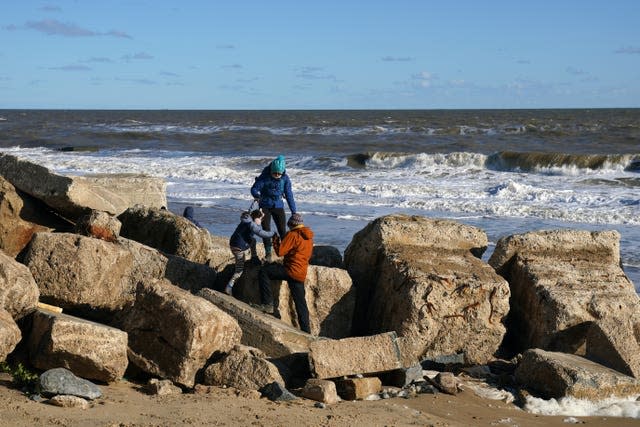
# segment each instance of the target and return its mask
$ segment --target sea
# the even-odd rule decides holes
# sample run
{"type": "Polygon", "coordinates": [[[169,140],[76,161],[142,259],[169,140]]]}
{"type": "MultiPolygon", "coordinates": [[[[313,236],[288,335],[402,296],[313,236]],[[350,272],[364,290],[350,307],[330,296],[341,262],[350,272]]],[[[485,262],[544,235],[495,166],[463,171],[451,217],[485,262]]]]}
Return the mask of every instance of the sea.
{"type": "MultiPolygon", "coordinates": [[[[284,154],[298,210],[315,233],[315,243],[334,246],[343,252],[357,232],[376,217],[396,213],[449,219],[482,228],[491,242],[482,259],[488,259],[500,237],[546,229],[614,230],[620,233],[622,268],[640,293],[640,109],[545,109],[541,110],[371,110],[256,111],[86,110],[0,110],[0,151],[43,165],[60,174],[79,175],[97,173],[143,173],[167,180],[168,209],[180,215],[186,206],[194,206],[196,219],[214,235],[229,236],[252,201],[249,190],[259,172],[277,155],[284,154]]],[[[640,416],[639,404],[632,404],[632,416],[640,416]]]]}

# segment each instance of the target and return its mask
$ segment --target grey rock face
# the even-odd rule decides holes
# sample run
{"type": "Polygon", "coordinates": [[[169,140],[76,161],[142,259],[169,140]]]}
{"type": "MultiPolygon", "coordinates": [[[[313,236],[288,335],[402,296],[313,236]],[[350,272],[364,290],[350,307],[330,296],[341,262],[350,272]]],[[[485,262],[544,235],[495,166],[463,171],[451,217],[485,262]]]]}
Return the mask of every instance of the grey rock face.
{"type": "Polygon", "coordinates": [[[64,368],[55,368],[44,372],[39,379],[38,387],[41,394],[50,397],[56,395],[71,395],[92,400],[101,397],[102,393],[99,387],[91,382],[76,376],[70,371],[64,368]]]}

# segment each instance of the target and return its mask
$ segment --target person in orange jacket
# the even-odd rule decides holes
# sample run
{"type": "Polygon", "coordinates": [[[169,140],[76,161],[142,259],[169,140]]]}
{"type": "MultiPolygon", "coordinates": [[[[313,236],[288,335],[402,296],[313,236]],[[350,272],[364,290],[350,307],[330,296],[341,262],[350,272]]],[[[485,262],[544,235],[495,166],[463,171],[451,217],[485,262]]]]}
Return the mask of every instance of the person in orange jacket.
{"type": "Polygon", "coordinates": [[[304,225],[302,216],[297,213],[293,213],[287,223],[289,230],[281,241],[277,235],[273,235],[273,249],[278,256],[284,257],[283,264],[273,263],[265,265],[260,269],[259,278],[259,283],[261,299],[261,309],[268,313],[273,313],[273,297],[269,280],[286,280],[290,289],[297,313],[300,330],[310,333],[309,314],[305,298],[304,282],[306,278],[307,271],[313,248],[313,231],[304,225]]]}

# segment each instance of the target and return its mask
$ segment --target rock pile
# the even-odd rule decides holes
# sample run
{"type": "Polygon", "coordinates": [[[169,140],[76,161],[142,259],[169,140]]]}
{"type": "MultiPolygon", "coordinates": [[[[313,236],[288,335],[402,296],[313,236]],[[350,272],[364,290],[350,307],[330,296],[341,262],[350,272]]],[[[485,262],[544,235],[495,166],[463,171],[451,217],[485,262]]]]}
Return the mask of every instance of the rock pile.
{"type": "Polygon", "coordinates": [[[457,393],[460,385],[455,373],[473,366],[486,377],[545,397],[627,395],[640,392],[640,302],[633,286],[620,267],[619,236],[616,231],[588,232],[577,230],[540,231],[501,238],[487,264],[480,259],[489,242],[483,230],[451,221],[396,214],[377,218],[355,235],[342,260],[337,249],[324,246],[315,249],[306,285],[312,334],[300,332],[285,282],[272,282],[278,303],[276,317],[255,310],[250,304],[257,302],[257,266],[248,264],[231,297],[219,291],[233,264],[225,238],[216,236],[167,210],[163,181],[139,176],[65,177],[5,154],[0,158],[0,361],[27,361],[32,368],[45,372],[40,379],[40,392],[60,405],[78,404],[75,398],[94,399],[74,392],[53,390],[49,384],[52,378],[65,385],[69,374],[80,378],[80,387],[90,387],[85,380],[111,384],[127,373],[145,378],[156,393],[172,393],[200,387],[223,386],[257,390],[274,399],[308,398],[330,405],[342,400],[410,397],[418,393],[457,393]],[[434,365],[446,372],[427,374],[434,365]],[[524,353],[507,362],[498,359],[524,353]]]}

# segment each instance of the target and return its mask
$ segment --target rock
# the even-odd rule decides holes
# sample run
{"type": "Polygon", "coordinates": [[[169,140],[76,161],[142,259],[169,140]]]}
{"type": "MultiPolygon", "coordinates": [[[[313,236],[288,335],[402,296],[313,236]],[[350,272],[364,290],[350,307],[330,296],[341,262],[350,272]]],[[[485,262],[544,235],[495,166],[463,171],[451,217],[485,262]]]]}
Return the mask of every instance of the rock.
{"type": "Polygon", "coordinates": [[[84,313],[91,310],[111,313],[121,309],[135,300],[135,284],[129,280],[133,266],[133,256],[129,251],[115,244],[96,239],[69,233],[36,233],[26,249],[23,262],[30,269],[44,301],[67,309],[75,309],[84,313]]]}
{"type": "Polygon", "coordinates": [[[614,369],[619,372],[636,378],[640,378],[640,352],[638,346],[638,340],[640,336],[640,325],[635,322],[633,318],[610,318],[600,320],[591,324],[586,336],[586,340],[585,357],[591,360],[614,369]]]}
{"type": "Polygon", "coordinates": [[[547,351],[539,349],[532,349],[524,352],[523,357],[515,372],[516,380],[530,391],[545,399],[558,398],[569,396],[579,399],[598,400],[613,397],[622,398],[640,394],[640,381],[576,355],[547,351]]]}
{"type": "Polygon", "coordinates": [[[446,354],[436,355],[432,357],[428,357],[424,358],[420,361],[422,368],[426,370],[447,371],[451,371],[459,368],[465,365],[465,357],[464,353],[455,353],[453,354],[446,354]]]}
{"type": "Polygon", "coordinates": [[[344,264],[341,253],[337,248],[332,246],[318,245],[314,245],[312,254],[311,258],[308,262],[312,265],[322,266],[334,268],[344,268],[344,264]]]}
{"type": "Polygon", "coordinates": [[[502,322],[509,309],[509,284],[489,266],[475,256],[481,253],[487,242],[486,235],[479,229],[449,221],[399,215],[391,215],[377,219],[356,234],[345,252],[345,262],[357,288],[356,317],[362,322],[353,328],[362,335],[392,330],[405,339],[405,353],[417,359],[459,352],[465,353],[465,362],[469,364],[485,363],[492,358],[502,341],[506,330],[502,322]]]}
{"type": "Polygon", "coordinates": [[[203,367],[215,351],[226,352],[239,342],[242,332],[236,321],[230,316],[209,302],[175,286],[166,281],[151,280],[138,283],[135,303],[119,317],[117,324],[129,334],[129,360],[145,372],[170,380],[184,387],[190,387],[194,385],[196,373],[203,367]]]}
{"type": "Polygon", "coordinates": [[[534,348],[592,356],[604,365],[638,377],[640,373],[640,345],[637,338],[640,327],[640,300],[633,285],[626,276],[620,266],[619,247],[619,234],[614,231],[592,232],[577,230],[553,230],[533,232],[500,238],[489,263],[509,281],[512,292],[512,303],[509,318],[510,329],[519,331],[514,335],[515,351],[534,348]],[[586,339],[591,330],[591,341],[586,339]]]}
{"type": "Polygon", "coordinates": [[[91,400],[101,397],[102,393],[99,387],[87,380],[77,377],[70,371],[64,368],[55,368],[46,371],[39,377],[38,388],[41,394],[48,397],[56,395],[71,395],[91,400]]]}
{"type": "Polygon", "coordinates": [[[63,220],[48,207],[38,200],[18,190],[0,175],[0,249],[11,257],[15,257],[28,243],[34,233],[41,231],[50,231],[54,229],[65,230],[70,228],[71,224],[63,220]]]}
{"type": "Polygon", "coordinates": [[[133,285],[137,284],[139,281],[152,278],[161,279],[165,278],[175,285],[193,293],[214,283],[217,275],[215,270],[206,265],[194,262],[178,256],[164,254],[155,249],[130,239],[119,238],[117,244],[126,249],[133,255],[133,269],[130,280],[133,285]]]}
{"type": "Polygon", "coordinates": [[[380,393],[382,389],[381,381],[376,377],[367,377],[363,378],[350,378],[338,380],[336,382],[336,386],[338,394],[343,400],[358,400],[367,399],[369,396],[380,393]]]}
{"type": "Polygon", "coordinates": [[[499,239],[495,249],[489,260],[489,264],[494,267],[499,274],[505,275],[518,254],[522,256],[536,256],[551,259],[566,259],[578,254],[583,259],[601,264],[619,265],[620,261],[619,246],[619,233],[615,231],[593,232],[578,230],[543,230],[507,236],[499,239]]]}
{"type": "Polygon", "coordinates": [[[166,278],[179,287],[194,292],[214,281],[216,274],[210,267],[175,256],[166,256],[154,249],[121,237],[114,243],[69,233],[37,233],[25,250],[24,262],[31,272],[42,291],[42,297],[49,302],[93,320],[101,320],[111,318],[114,313],[133,303],[137,283],[143,280],[166,278]]]}
{"type": "Polygon", "coordinates": [[[409,385],[414,382],[423,381],[424,379],[422,367],[419,363],[412,366],[378,374],[378,376],[383,384],[402,388],[409,385]]]}
{"type": "Polygon", "coordinates": [[[247,304],[223,293],[208,289],[202,289],[197,295],[209,301],[236,319],[242,330],[242,336],[241,343],[248,346],[258,348],[270,358],[275,358],[290,355],[294,353],[308,353],[309,345],[318,338],[303,332],[273,317],[251,307],[247,304]]]}
{"type": "Polygon", "coordinates": [[[433,384],[441,391],[448,394],[453,395],[458,394],[457,380],[454,374],[450,372],[440,372],[431,380],[433,384]]]}
{"type": "Polygon", "coordinates": [[[323,403],[330,404],[337,403],[340,399],[337,393],[336,385],[333,381],[311,378],[308,379],[303,388],[301,393],[303,397],[323,403]]]}
{"type": "Polygon", "coordinates": [[[265,354],[261,351],[255,348],[241,345],[236,345],[220,362],[209,365],[205,370],[203,383],[206,385],[212,385],[232,387],[239,389],[251,389],[258,390],[268,384],[275,382],[283,383],[285,382],[275,365],[268,361],[265,354]]]}
{"type": "MultiPolygon", "coordinates": [[[[309,311],[311,334],[336,339],[351,336],[352,323],[355,304],[355,289],[352,285],[351,279],[347,271],[342,269],[310,265],[308,271],[307,277],[305,281],[305,297],[309,311]]],[[[274,291],[274,298],[278,301],[277,306],[280,317],[284,322],[299,328],[296,309],[286,281],[272,281],[276,284],[274,291]]]]}
{"type": "Polygon", "coordinates": [[[346,338],[338,340],[323,339],[312,342],[309,346],[309,362],[312,372],[316,378],[324,379],[364,373],[371,373],[389,371],[405,367],[395,332],[388,332],[372,336],[346,338]]]}
{"type": "Polygon", "coordinates": [[[0,309],[0,362],[5,361],[7,356],[12,353],[18,343],[22,339],[21,331],[13,319],[12,315],[7,311],[1,308],[0,309]]]}
{"type": "Polygon", "coordinates": [[[77,396],[67,395],[57,395],[46,401],[50,404],[56,406],[68,408],[74,408],[87,409],[91,406],[87,400],[77,396]]]}
{"type": "Polygon", "coordinates": [[[209,254],[212,248],[211,238],[209,233],[206,229],[198,227],[190,221],[167,210],[136,205],[128,209],[117,217],[122,223],[121,236],[137,241],[167,254],[179,256],[198,263],[206,263],[209,258],[209,254]]]}
{"type": "Polygon", "coordinates": [[[126,174],[114,175],[99,175],[76,177],[59,175],[51,172],[46,168],[7,154],[1,154],[0,159],[0,174],[20,190],[40,200],[65,217],[73,221],[93,209],[107,212],[117,215],[137,203],[145,204],[149,206],[166,206],[166,185],[162,179],[139,175],[126,174]]]}
{"type": "Polygon", "coordinates": [[[172,381],[168,380],[160,380],[152,377],[149,381],[147,385],[146,390],[149,394],[161,396],[178,394],[182,394],[182,389],[174,385],[172,381]]]}
{"type": "Polygon", "coordinates": [[[259,390],[265,398],[266,397],[272,401],[284,401],[297,400],[298,398],[285,388],[281,383],[274,382],[264,386],[259,390]]]}
{"type": "Polygon", "coordinates": [[[19,320],[31,312],[36,308],[39,297],[39,289],[29,269],[0,250],[0,308],[9,312],[13,319],[19,320]]]}
{"type": "Polygon", "coordinates": [[[58,314],[38,310],[33,315],[31,332],[28,344],[31,363],[38,369],[44,370],[60,367],[66,368],[78,376],[107,383],[112,383],[122,378],[128,365],[127,350],[127,334],[117,329],[64,314],[58,314]]]}
{"type": "Polygon", "coordinates": [[[86,236],[101,239],[110,242],[115,242],[119,236],[121,225],[120,221],[113,216],[106,212],[92,210],[89,214],[80,217],[76,223],[75,229],[76,233],[86,236]]]}

